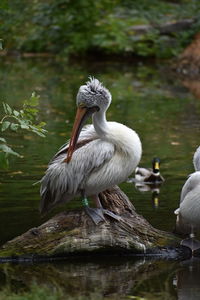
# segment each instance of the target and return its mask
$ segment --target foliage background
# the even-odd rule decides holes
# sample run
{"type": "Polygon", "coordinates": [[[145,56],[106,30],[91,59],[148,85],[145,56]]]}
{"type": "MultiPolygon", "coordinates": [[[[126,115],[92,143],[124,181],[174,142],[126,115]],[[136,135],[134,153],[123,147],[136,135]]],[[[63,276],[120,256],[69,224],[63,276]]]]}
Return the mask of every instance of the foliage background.
{"type": "Polygon", "coordinates": [[[101,0],[97,1],[89,0],[36,0],[32,1],[20,0],[1,0],[0,8],[0,17],[1,21],[0,36],[4,41],[4,48],[10,51],[31,52],[48,52],[65,56],[72,55],[84,55],[89,52],[93,52],[114,54],[135,54],[145,56],[170,57],[179,53],[190,41],[193,36],[199,29],[199,14],[200,4],[198,0],[180,0],[174,1],[154,0],[150,1],[146,0],[101,0]],[[187,18],[195,18],[197,21],[190,30],[184,31],[177,34],[163,35],[159,35],[156,26],[163,23],[175,21],[187,18]],[[150,33],[137,35],[131,28],[135,25],[142,25],[144,24],[151,24],[155,28],[150,33]]]}

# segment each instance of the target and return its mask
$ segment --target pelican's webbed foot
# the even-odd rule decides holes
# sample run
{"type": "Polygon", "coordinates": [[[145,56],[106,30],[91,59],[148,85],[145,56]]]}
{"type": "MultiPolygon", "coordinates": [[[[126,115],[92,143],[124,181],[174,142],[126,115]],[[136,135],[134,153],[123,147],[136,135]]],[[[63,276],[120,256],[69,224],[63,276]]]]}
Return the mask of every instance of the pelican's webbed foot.
{"type": "Polygon", "coordinates": [[[88,205],[87,207],[86,205],[85,210],[88,215],[97,226],[100,222],[104,222],[106,221],[101,208],[90,208],[88,205]]]}
{"type": "Polygon", "coordinates": [[[122,220],[121,219],[121,217],[106,209],[105,209],[100,205],[98,206],[101,206],[97,208],[93,208],[89,207],[88,201],[86,197],[84,197],[82,201],[83,201],[83,205],[85,208],[85,210],[88,215],[93,221],[97,226],[100,222],[105,222],[106,220],[104,216],[105,215],[106,215],[118,221],[122,220]]]}
{"type": "Polygon", "coordinates": [[[100,208],[90,208],[89,206],[85,206],[85,210],[86,212],[96,225],[97,225],[101,222],[105,222],[106,220],[104,216],[105,215],[106,215],[118,221],[122,220],[121,219],[121,217],[106,209],[100,208]]]}
{"type": "Polygon", "coordinates": [[[121,220],[121,217],[106,209],[102,209],[104,214],[107,215],[116,220],[119,221],[121,220]]]}
{"type": "Polygon", "coordinates": [[[198,250],[196,249],[200,249],[200,241],[196,239],[192,238],[194,237],[190,237],[188,238],[187,238],[181,241],[181,245],[185,246],[191,249],[193,251],[191,252],[198,250]]]}

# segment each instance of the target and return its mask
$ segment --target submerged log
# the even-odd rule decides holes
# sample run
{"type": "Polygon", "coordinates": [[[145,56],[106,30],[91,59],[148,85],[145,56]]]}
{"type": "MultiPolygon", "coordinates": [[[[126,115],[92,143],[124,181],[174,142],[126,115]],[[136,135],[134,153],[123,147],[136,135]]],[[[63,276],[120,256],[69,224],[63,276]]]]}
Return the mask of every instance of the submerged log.
{"type": "Polygon", "coordinates": [[[134,207],[127,197],[117,186],[100,194],[100,196],[103,207],[112,211],[121,217],[119,221],[113,219],[108,216],[106,218],[106,222],[102,222],[97,227],[83,210],[77,211],[66,211],[58,214],[37,228],[33,228],[3,245],[0,249],[0,261],[25,260],[42,260],[63,257],[68,257],[72,255],[79,255],[116,254],[147,255],[152,254],[170,257],[171,255],[176,258],[185,255],[185,251],[179,246],[180,240],[172,234],[154,228],[141,216],[137,214],[134,207]]]}

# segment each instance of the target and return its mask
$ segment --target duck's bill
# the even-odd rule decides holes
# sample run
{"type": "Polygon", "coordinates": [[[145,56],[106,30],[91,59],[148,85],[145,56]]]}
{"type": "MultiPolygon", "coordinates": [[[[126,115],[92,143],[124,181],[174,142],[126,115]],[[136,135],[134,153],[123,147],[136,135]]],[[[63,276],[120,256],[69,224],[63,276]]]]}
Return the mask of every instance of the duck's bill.
{"type": "Polygon", "coordinates": [[[155,162],[155,169],[157,170],[161,169],[160,168],[159,162],[155,162]]]}
{"type": "Polygon", "coordinates": [[[71,137],[68,150],[67,153],[67,158],[63,161],[68,163],[71,161],[74,150],[75,152],[77,142],[82,128],[84,125],[86,121],[92,114],[98,110],[98,108],[96,107],[87,108],[83,107],[78,107],[71,135],[71,137]]]}

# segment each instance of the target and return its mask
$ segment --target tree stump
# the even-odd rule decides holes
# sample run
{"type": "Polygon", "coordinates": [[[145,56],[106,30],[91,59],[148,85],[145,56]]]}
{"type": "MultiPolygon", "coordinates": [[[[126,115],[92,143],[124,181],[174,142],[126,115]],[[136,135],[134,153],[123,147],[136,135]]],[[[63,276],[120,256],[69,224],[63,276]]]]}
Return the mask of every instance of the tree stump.
{"type": "Polygon", "coordinates": [[[141,216],[137,214],[134,207],[130,202],[127,197],[117,186],[100,194],[101,201],[104,208],[108,209],[120,216],[120,220],[118,221],[106,216],[106,221],[101,223],[97,227],[83,209],[78,211],[66,211],[58,214],[37,228],[33,228],[3,245],[0,249],[0,261],[27,260],[42,260],[68,257],[72,255],[103,255],[107,254],[118,255],[128,254],[133,255],[159,255],[169,257],[181,257],[189,253],[179,246],[180,240],[172,234],[154,228],[141,216]]]}

